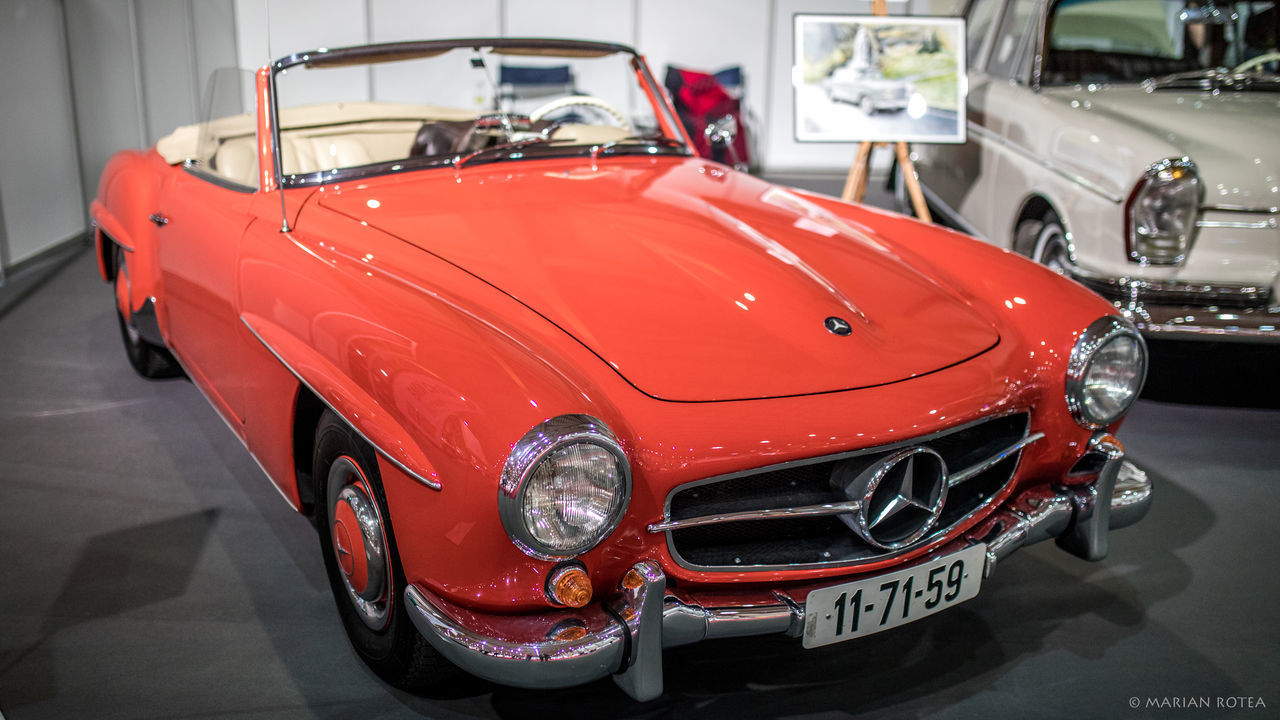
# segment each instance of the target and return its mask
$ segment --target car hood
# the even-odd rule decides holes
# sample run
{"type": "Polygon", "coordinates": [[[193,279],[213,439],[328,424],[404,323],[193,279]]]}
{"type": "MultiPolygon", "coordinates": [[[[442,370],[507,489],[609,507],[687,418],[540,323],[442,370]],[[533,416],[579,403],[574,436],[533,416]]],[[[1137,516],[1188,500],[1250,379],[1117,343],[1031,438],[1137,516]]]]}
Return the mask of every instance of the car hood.
{"type": "Polygon", "coordinates": [[[456,171],[444,168],[317,192],[318,203],[404,240],[463,269],[513,297],[576,338],[644,394],[670,401],[713,401],[812,394],[891,383],[959,363],[996,345],[1000,335],[968,303],[904,262],[868,228],[839,219],[796,194],[699,159],[618,158],[594,168],[584,160],[504,162],[456,171]],[[842,319],[848,334],[834,334],[825,325],[831,316],[842,319]]]}
{"type": "MultiPolygon", "coordinates": [[[[1280,173],[1280,123],[1275,122],[1280,111],[1280,96],[1273,92],[1253,91],[1224,91],[1216,93],[1183,89],[1159,89],[1149,92],[1139,86],[1124,85],[1110,86],[1052,88],[1045,91],[1069,102],[1075,101],[1080,109],[1103,116],[1148,133],[1167,151],[1171,147],[1195,162],[1205,186],[1205,203],[1264,208],[1280,206],[1276,178],[1280,173]]],[[[1130,148],[1144,157],[1143,148],[1130,148]]],[[[1153,162],[1163,158],[1150,156],[1146,161],[1153,162]]]]}

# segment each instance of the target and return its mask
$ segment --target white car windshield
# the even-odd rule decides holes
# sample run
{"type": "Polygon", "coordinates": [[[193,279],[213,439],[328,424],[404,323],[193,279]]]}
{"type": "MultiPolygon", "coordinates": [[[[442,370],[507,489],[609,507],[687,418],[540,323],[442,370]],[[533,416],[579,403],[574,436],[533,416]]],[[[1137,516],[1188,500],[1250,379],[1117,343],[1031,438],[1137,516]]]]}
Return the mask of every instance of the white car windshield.
{"type": "Polygon", "coordinates": [[[1176,74],[1237,67],[1257,58],[1249,67],[1256,72],[1276,72],[1276,54],[1280,38],[1274,0],[1232,3],[1190,0],[1062,0],[1054,5],[1048,20],[1047,43],[1041,77],[1042,84],[1134,82],[1176,74]]]}

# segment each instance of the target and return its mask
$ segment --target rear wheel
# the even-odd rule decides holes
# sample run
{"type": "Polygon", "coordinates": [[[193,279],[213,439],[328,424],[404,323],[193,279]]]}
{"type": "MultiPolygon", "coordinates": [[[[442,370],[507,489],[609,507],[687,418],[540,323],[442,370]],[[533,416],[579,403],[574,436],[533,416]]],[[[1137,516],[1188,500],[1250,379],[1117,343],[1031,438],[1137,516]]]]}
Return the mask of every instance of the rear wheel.
{"type": "Polygon", "coordinates": [[[373,449],[332,412],[326,410],[318,424],[313,468],[317,484],[316,523],[327,574],[343,625],[357,654],[378,675],[393,686],[418,691],[443,684],[459,674],[415,629],[403,606],[403,592],[407,584],[400,565],[373,449]]]}
{"type": "Polygon", "coordinates": [[[1074,265],[1071,254],[1070,246],[1060,220],[1054,211],[1046,211],[1041,219],[1026,219],[1019,223],[1015,232],[1014,250],[1062,275],[1069,276],[1074,265]]]}
{"type": "Polygon", "coordinates": [[[164,347],[158,346],[142,338],[138,330],[128,322],[133,310],[130,305],[130,277],[126,253],[117,244],[114,248],[114,258],[115,274],[114,285],[118,323],[120,328],[122,340],[129,363],[138,374],[146,378],[153,379],[176,377],[182,374],[181,368],[173,356],[164,347]]]}

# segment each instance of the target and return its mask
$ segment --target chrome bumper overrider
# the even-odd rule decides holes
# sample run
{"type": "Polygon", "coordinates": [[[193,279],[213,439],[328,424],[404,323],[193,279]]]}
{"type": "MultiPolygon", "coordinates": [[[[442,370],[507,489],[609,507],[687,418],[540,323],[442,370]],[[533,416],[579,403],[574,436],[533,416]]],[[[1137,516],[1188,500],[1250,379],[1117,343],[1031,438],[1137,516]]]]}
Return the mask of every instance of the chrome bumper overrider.
{"type": "MultiPolygon", "coordinates": [[[[804,626],[805,602],[809,589],[846,581],[850,578],[831,579],[780,590],[748,590],[718,594],[667,588],[665,575],[656,562],[642,560],[633,567],[643,581],[631,589],[622,587],[602,603],[579,610],[561,610],[533,616],[508,616],[470,611],[413,584],[404,592],[411,619],[428,641],[450,661],[475,675],[506,685],[536,688],[563,687],[585,683],[609,675],[632,697],[643,702],[662,694],[662,649],[708,639],[777,633],[800,637],[804,626]],[[552,639],[570,627],[579,628],[577,639],[552,639]]],[[[1027,490],[931,558],[983,542],[987,547],[986,574],[1019,547],[1054,538],[1063,549],[1092,561],[1106,556],[1108,531],[1138,522],[1150,507],[1152,488],[1148,475],[1124,459],[1120,449],[1114,449],[1093,483],[1073,486],[1042,486],[1027,490]]]]}

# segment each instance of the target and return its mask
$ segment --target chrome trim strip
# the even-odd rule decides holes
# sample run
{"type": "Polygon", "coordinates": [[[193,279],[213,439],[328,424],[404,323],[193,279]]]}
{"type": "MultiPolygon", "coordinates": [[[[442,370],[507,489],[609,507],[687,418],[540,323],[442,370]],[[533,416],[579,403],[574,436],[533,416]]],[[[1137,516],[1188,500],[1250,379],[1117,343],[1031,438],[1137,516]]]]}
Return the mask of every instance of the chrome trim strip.
{"type": "Polygon", "coordinates": [[[1274,216],[1268,219],[1253,222],[1243,221],[1216,221],[1198,220],[1195,224],[1197,228],[1218,228],[1241,229],[1275,229],[1280,226],[1274,216]]]}
{"type": "Polygon", "coordinates": [[[995,455],[980,463],[950,475],[947,479],[948,487],[954,487],[989,469],[1024,448],[1046,436],[1044,432],[1036,432],[1000,451],[995,455]]]}
{"type": "Polygon", "coordinates": [[[862,503],[858,500],[845,503],[831,503],[790,508],[768,509],[756,511],[746,511],[668,521],[650,524],[647,529],[652,534],[669,530],[682,529],[729,522],[783,518],[809,517],[855,513],[861,508],[862,503]]]}
{"type": "Polygon", "coordinates": [[[180,354],[174,349],[170,347],[169,351],[188,378],[213,409],[216,416],[241,444],[254,462],[268,479],[268,483],[293,510],[301,512],[301,508],[287,495],[255,453],[248,446],[247,439],[238,432],[232,421],[226,417],[218,406],[210,397],[202,385],[191,372],[183,361],[180,354]]]}
{"type": "Polygon", "coordinates": [[[295,370],[279,353],[264,340],[258,332],[242,315],[240,320],[258,340],[291,374],[329,409],[337,415],[358,435],[394,466],[416,481],[434,490],[440,491],[443,485],[439,482],[423,477],[406,466],[369,438],[347,417],[336,408],[295,370]]]}
{"type": "Polygon", "coordinates": [[[971,120],[967,124],[968,131],[1008,150],[1063,178],[1116,204],[1121,204],[1125,198],[1079,175],[1057,166],[1027,149],[1004,138],[971,120]]]}
{"type": "Polygon", "coordinates": [[[1280,207],[1255,207],[1227,204],[1203,204],[1199,207],[1201,211],[1231,212],[1238,213],[1273,214],[1280,213],[1280,207]]]}

